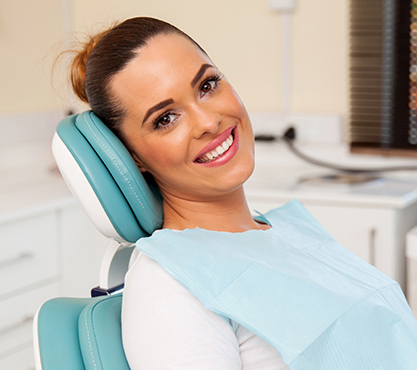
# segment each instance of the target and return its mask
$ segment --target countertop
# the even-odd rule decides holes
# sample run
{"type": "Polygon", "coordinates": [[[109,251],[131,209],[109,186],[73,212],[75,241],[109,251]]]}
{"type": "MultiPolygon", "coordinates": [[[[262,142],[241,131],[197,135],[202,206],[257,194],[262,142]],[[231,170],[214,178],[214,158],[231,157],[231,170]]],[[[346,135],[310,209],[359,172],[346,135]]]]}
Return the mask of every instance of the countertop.
{"type": "MultiPolygon", "coordinates": [[[[417,171],[404,171],[381,174],[371,181],[349,184],[329,181],[328,176],[335,175],[335,171],[311,165],[299,159],[287,149],[283,143],[275,142],[270,143],[256,142],[256,163],[254,173],[245,185],[246,194],[251,197],[266,197],[288,199],[297,198],[302,202],[311,203],[317,202],[327,204],[371,205],[377,207],[402,208],[417,202],[417,171]]],[[[58,171],[51,154],[50,143],[42,142],[0,151],[0,223],[16,218],[75,202],[58,171]]],[[[301,149],[316,158],[346,165],[371,166],[410,164],[417,165],[417,159],[385,158],[368,155],[351,155],[345,145],[332,146],[315,145],[304,145],[301,149]]]]}
{"type": "Polygon", "coordinates": [[[61,176],[53,160],[49,142],[44,142],[40,143],[33,143],[20,146],[14,146],[10,148],[3,148],[0,152],[0,222],[4,222],[36,213],[43,212],[52,208],[56,208],[66,204],[75,202],[61,176]]]}
{"type": "MultiPolygon", "coordinates": [[[[310,164],[296,157],[286,146],[283,142],[257,142],[255,150],[255,170],[252,176],[245,185],[247,196],[258,197],[284,198],[288,200],[296,198],[302,202],[338,205],[365,206],[396,208],[402,208],[417,202],[417,171],[401,171],[376,173],[367,181],[354,183],[355,178],[348,178],[350,183],[342,182],[347,178],[339,178],[339,172],[310,164]]],[[[417,159],[368,155],[351,154],[347,145],[336,145],[310,144],[297,147],[303,152],[317,159],[345,166],[372,167],[408,165],[417,166],[417,159]]]]}

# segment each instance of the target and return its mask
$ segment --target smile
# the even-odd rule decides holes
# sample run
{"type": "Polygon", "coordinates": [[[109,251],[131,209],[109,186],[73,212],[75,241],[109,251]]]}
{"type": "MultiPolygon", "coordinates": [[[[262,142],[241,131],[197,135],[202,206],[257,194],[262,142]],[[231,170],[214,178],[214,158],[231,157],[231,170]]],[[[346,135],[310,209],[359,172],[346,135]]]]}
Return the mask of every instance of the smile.
{"type": "Polygon", "coordinates": [[[196,157],[194,161],[197,164],[208,166],[210,167],[222,165],[230,160],[236,153],[238,149],[238,132],[235,126],[229,128],[222,132],[219,136],[204,147],[196,157]]]}
{"type": "Polygon", "coordinates": [[[196,159],[197,163],[206,163],[214,160],[228,151],[234,140],[232,135],[230,134],[226,140],[220,145],[215,149],[196,159]]]}

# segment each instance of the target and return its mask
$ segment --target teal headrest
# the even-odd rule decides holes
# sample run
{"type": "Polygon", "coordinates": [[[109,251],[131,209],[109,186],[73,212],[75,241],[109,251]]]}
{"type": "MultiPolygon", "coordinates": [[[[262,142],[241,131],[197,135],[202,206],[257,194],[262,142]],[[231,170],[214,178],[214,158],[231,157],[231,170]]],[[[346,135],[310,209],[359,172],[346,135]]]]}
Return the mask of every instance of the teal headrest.
{"type": "MultiPolygon", "coordinates": [[[[154,230],[161,228],[163,221],[162,198],[157,187],[150,187],[143,177],[134,160],[123,144],[99,118],[91,111],[87,111],[80,114],[64,118],[57,126],[57,134],[72,155],[91,186],[107,216],[117,232],[123,239],[129,242],[135,242],[141,237],[151,234],[154,230]]],[[[58,162],[58,164],[62,173],[62,169],[58,162]]]]}

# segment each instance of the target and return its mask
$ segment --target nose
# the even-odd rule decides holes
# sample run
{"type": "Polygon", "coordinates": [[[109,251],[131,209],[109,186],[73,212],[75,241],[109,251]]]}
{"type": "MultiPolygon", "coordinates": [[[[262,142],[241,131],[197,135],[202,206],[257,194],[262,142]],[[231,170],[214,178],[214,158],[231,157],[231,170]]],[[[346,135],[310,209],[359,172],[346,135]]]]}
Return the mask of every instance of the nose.
{"type": "Polygon", "coordinates": [[[195,138],[199,138],[208,134],[215,134],[218,130],[222,117],[220,113],[213,107],[209,105],[197,104],[192,107],[192,112],[190,116],[193,129],[193,135],[195,138]]]}

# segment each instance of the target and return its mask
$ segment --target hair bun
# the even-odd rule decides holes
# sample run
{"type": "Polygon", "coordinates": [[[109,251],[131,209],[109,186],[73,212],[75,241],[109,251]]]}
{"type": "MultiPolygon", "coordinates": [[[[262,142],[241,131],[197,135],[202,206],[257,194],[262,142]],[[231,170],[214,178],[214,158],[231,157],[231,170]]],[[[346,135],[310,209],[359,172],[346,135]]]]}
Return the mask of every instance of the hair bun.
{"type": "Polygon", "coordinates": [[[86,75],[87,61],[92,51],[100,40],[109,32],[111,28],[93,36],[89,36],[88,40],[82,44],[81,48],[75,55],[70,65],[70,80],[74,93],[84,102],[89,103],[89,102],[85,88],[86,79],[86,75]]]}

